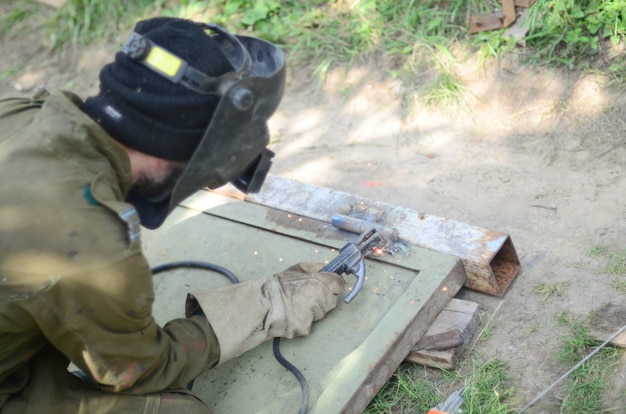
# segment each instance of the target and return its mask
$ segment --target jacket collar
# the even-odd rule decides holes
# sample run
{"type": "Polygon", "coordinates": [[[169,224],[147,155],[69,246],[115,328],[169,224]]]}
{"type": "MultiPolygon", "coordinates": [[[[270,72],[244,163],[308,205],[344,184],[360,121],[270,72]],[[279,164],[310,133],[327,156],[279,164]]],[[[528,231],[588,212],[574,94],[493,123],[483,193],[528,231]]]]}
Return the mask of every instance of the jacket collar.
{"type": "MultiPolygon", "coordinates": [[[[77,95],[66,91],[55,91],[46,99],[38,116],[39,120],[50,127],[47,134],[50,138],[54,137],[53,151],[58,152],[61,156],[74,158],[78,157],[97,159],[103,156],[109,161],[117,177],[121,192],[124,199],[128,195],[131,185],[130,161],[123,147],[100,126],[81,110],[83,102],[77,95]],[[64,122],[54,122],[60,119],[64,122]]],[[[97,163],[93,165],[88,162],[84,166],[99,174],[97,163]]]]}

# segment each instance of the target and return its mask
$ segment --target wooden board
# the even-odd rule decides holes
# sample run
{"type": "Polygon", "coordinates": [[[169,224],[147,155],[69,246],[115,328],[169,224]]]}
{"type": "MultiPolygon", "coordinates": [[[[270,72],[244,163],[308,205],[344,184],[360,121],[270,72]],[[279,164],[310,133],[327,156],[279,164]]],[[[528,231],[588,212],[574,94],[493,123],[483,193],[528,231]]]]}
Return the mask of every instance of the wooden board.
{"type": "Polygon", "coordinates": [[[438,316],[423,336],[421,340],[431,337],[435,337],[447,333],[451,333],[456,330],[460,331],[462,340],[458,346],[448,349],[439,350],[433,349],[418,349],[421,347],[416,345],[406,358],[406,361],[417,363],[428,366],[447,369],[453,369],[466,347],[473,337],[479,325],[478,304],[473,302],[453,298],[438,316]]]}
{"type": "MultiPolygon", "coordinates": [[[[615,332],[626,324],[626,303],[622,300],[613,301],[602,304],[599,308],[594,311],[591,321],[589,333],[592,339],[602,343],[615,334],[615,332]]],[[[613,346],[626,347],[626,330],[609,343],[613,346]]]]}

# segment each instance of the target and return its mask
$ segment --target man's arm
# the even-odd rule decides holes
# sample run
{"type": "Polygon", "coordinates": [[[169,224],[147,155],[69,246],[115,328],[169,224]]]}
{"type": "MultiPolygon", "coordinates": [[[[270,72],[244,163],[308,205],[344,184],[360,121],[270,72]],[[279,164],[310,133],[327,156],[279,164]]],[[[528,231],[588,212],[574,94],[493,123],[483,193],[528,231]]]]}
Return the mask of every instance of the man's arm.
{"type": "MultiPolygon", "coordinates": [[[[219,357],[219,347],[214,333],[206,319],[200,316],[170,321],[163,327],[159,326],[152,317],[153,291],[151,273],[145,258],[139,254],[104,267],[94,268],[90,271],[65,276],[50,289],[37,297],[30,311],[50,342],[105,389],[115,392],[149,393],[171,388],[182,388],[204,371],[217,364],[219,357]]],[[[184,298],[181,298],[181,314],[183,309],[184,298]]]]}

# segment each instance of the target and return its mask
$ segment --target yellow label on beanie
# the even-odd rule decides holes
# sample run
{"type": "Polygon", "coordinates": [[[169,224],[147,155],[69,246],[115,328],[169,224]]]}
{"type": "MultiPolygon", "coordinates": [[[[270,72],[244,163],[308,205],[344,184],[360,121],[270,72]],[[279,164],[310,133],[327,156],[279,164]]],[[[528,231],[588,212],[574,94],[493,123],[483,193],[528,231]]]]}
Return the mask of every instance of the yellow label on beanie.
{"type": "Polygon", "coordinates": [[[176,75],[182,64],[182,60],[176,56],[170,53],[166,50],[157,46],[151,48],[150,52],[146,58],[146,63],[152,66],[166,75],[173,78],[176,75]]]}

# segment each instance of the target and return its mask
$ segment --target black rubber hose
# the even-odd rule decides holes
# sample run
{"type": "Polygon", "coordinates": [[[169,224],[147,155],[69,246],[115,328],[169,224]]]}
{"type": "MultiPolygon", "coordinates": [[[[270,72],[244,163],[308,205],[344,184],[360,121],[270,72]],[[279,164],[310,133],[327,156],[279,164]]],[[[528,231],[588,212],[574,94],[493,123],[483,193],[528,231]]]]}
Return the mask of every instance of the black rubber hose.
{"type": "Polygon", "coordinates": [[[161,272],[178,268],[195,268],[208,270],[215,271],[223,275],[228,278],[231,282],[235,284],[239,282],[238,278],[230,271],[222,266],[216,265],[212,263],[199,261],[177,261],[158,265],[152,268],[153,275],[161,272]]]}
{"type": "MultiPolygon", "coordinates": [[[[194,268],[215,271],[225,276],[234,284],[239,283],[238,278],[229,270],[221,266],[209,262],[197,261],[177,261],[158,265],[152,268],[153,275],[169,270],[180,268],[194,268]]],[[[273,341],[273,352],[276,359],[279,363],[295,376],[301,386],[302,394],[302,401],[298,414],[305,414],[308,408],[309,394],[308,384],[302,373],[280,353],[280,337],[275,337],[273,341]]],[[[191,392],[194,381],[191,381],[187,387],[191,392]]]]}
{"type": "Polygon", "coordinates": [[[292,364],[287,360],[283,356],[280,352],[280,337],[275,337],[273,341],[273,352],[276,359],[279,363],[295,376],[299,383],[301,387],[302,393],[302,400],[300,409],[297,414],[305,414],[308,408],[309,394],[308,384],[302,373],[292,364]]]}

